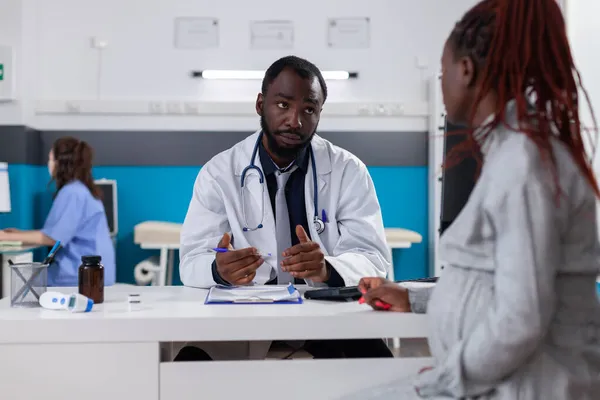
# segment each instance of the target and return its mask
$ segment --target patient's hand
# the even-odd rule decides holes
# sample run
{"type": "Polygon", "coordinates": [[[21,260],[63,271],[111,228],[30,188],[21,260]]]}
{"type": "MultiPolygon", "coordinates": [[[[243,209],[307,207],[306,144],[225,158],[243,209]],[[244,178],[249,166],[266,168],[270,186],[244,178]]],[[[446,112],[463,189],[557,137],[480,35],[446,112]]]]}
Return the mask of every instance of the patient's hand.
{"type": "Polygon", "coordinates": [[[359,288],[360,292],[364,294],[369,290],[376,288],[385,283],[391,282],[386,279],[378,277],[368,277],[366,278],[362,278],[359,283],[359,288]]]}
{"type": "Polygon", "coordinates": [[[381,278],[363,278],[359,283],[359,290],[364,294],[360,302],[369,304],[373,308],[377,310],[387,310],[399,312],[410,312],[411,308],[407,289],[402,287],[397,284],[381,278]]]}
{"type": "Polygon", "coordinates": [[[9,233],[15,233],[20,232],[22,231],[16,228],[7,228],[3,230],[4,232],[9,233]]]}

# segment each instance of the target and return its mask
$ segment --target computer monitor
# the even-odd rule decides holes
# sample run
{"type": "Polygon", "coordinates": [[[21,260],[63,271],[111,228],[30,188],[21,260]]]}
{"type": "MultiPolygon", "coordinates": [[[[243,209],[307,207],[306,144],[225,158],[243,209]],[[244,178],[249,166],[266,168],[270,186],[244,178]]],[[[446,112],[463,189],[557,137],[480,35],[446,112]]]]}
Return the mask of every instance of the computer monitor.
{"type": "MultiPolygon", "coordinates": [[[[470,196],[476,182],[477,162],[474,156],[467,156],[462,162],[442,172],[442,178],[441,209],[440,216],[440,236],[451,225],[462,210],[470,196]]],[[[444,162],[452,148],[466,139],[465,135],[446,135],[444,145],[444,162]]],[[[446,133],[464,129],[464,127],[453,125],[446,121],[446,133]]]]}
{"type": "Polygon", "coordinates": [[[118,219],[117,184],[116,180],[103,179],[99,179],[94,182],[96,185],[102,192],[102,200],[105,210],[111,236],[116,236],[118,232],[118,219]]]}

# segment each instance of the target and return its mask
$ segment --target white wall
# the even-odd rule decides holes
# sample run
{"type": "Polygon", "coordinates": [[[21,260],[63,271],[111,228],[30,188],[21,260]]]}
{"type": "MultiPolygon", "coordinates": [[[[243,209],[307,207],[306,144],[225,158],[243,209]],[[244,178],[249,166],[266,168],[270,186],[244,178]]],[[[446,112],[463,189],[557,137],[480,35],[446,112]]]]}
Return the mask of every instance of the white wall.
{"type": "MultiPolygon", "coordinates": [[[[21,32],[22,24],[22,3],[18,0],[2,0],[0,4],[0,46],[8,46],[13,48],[15,59],[14,67],[18,70],[22,64],[21,40],[22,36],[21,32]]],[[[20,104],[16,102],[0,102],[0,125],[6,125],[21,124],[23,119],[20,104]]],[[[17,74],[18,80],[15,85],[15,90],[22,91],[21,84],[20,74],[17,74]]],[[[10,71],[6,69],[7,77],[10,71]]]]}
{"type": "MultiPolygon", "coordinates": [[[[582,77],[582,81],[590,98],[591,105],[598,123],[600,123],[600,49],[597,42],[600,35],[600,27],[594,17],[600,14],[600,3],[596,0],[566,0],[567,23],[569,38],[576,64],[582,77]]],[[[593,130],[594,126],[588,106],[584,103],[581,115],[583,125],[592,129],[591,133],[596,143],[596,151],[594,159],[594,167],[596,179],[600,179],[600,152],[598,140],[598,132],[593,130]]],[[[597,216],[599,228],[600,230],[600,211],[597,216]]]]}
{"type": "MultiPolygon", "coordinates": [[[[593,16],[600,15],[600,3],[596,0],[570,0],[566,2],[567,10],[567,22],[569,38],[576,64],[582,77],[582,82],[588,93],[598,123],[600,123],[600,49],[597,42],[600,35],[600,27],[593,16]]],[[[582,123],[589,128],[593,128],[593,124],[587,103],[582,97],[582,123]]],[[[595,160],[596,175],[600,178],[600,156],[597,150],[595,160]]],[[[596,136],[598,132],[590,132],[596,136]]]]}
{"type": "MultiPolygon", "coordinates": [[[[308,0],[293,4],[270,0],[250,2],[246,0],[174,0],[169,2],[162,0],[23,0],[33,6],[22,17],[28,25],[27,43],[34,42],[36,60],[32,80],[35,86],[33,97],[37,100],[75,100],[100,100],[107,102],[129,100],[222,101],[254,101],[261,82],[206,82],[188,77],[191,70],[214,69],[264,69],[281,55],[294,54],[307,58],[324,70],[338,69],[358,71],[361,75],[357,81],[330,82],[330,103],[343,101],[359,103],[388,102],[402,103],[409,114],[428,101],[427,77],[437,71],[443,43],[453,24],[475,0],[378,0],[370,2],[363,0],[308,0]],[[203,50],[176,50],[173,44],[174,18],[181,16],[216,17],[220,22],[220,48],[203,50]],[[326,45],[326,22],[328,17],[363,17],[371,17],[371,48],[364,50],[329,50],[326,45]],[[295,21],[295,47],[290,50],[250,50],[249,45],[249,24],[251,20],[287,19],[295,21]],[[108,47],[103,51],[101,77],[98,82],[98,51],[90,46],[91,36],[108,42],[108,47]],[[426,63],[426,70],[417,69],[417,57],[426,63]]],[[[58,116],[36,115],[32,104],[25,112],[28,124],[41,128],[87,128],[228,129],[256,127],[256,116],[234,118],[153,116],[149,117],[97,116],[58,116]]],[[[353,118],[322,118],[321,129],[383,129],[402,130],[427,129],[427,119],[421,115],[417,117],[353,118]]]]}

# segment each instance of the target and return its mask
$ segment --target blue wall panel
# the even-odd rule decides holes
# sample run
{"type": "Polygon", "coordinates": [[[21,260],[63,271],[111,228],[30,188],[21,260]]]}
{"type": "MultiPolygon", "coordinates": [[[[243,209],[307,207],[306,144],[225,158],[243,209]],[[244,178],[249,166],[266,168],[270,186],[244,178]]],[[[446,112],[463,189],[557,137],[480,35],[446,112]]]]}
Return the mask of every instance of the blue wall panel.
{"type": "Polygon", "coordinates": [[[412,230],[422,235],[423,239],[422,243],[413,245],[410,249],[394,250],[394,271],[396,280],[428,277],[428,229],[429,225],[428,214],[428,167],[368,167],[374,182],[382,210],[385,227],[390,228],[398,227],[412,230]]]}
{"type": "MultiPolygon", "coordinates": [[[[94,168],[94,178],[117,179],[118,193],[119,233],[117,239],[117,281],[133,283],[133,268],[140,261],[158,252],[143,250],[133,243],[133,226],[148,219],[183,223],[191,196],[193,184],[200,167],[180,166],[102,166],[94,168]]],[[[423,242],[409,249],[394,251],[395,274],[397,279],[413,278],[427,276],[428,256],[428,180],[427,167],[370,167],[383,212],[385,226],[411,229],[423,235],[423,242]]],[[[9,165],[13,211],[9,214],[0,214],[0,227],[15,227],[23,229],[40,229],[51,203],[52,188],[47,188],[48,174],[45,166],[19,165],[9,165]]],[[[174,274],[174,283],[180,283],[177,269],[174,274]]]]}

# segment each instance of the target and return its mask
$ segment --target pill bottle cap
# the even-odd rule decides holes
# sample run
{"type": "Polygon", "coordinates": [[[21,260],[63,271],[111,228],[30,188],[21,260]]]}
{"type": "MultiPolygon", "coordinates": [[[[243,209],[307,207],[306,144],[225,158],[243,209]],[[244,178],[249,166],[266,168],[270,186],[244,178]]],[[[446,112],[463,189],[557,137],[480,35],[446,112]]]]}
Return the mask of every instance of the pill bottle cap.
{"type": "Polygon", "coordinates": [[[100,263],[102,259],[101,256],[97,255],[85,255],[87,256],[82,256],[81,259],[84,264],[98,264],[100,263]]]}

